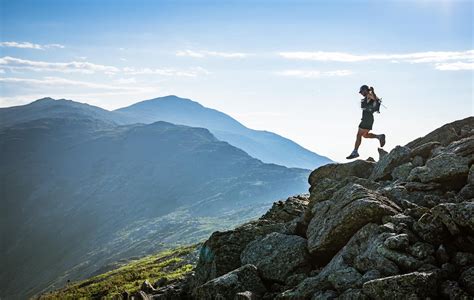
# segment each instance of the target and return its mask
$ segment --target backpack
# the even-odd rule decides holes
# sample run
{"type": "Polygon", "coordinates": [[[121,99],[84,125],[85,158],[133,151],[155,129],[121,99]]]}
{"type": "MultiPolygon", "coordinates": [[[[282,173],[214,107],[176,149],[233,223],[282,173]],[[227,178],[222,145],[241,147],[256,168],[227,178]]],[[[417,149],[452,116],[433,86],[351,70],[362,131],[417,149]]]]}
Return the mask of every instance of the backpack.
{"type": "Polygon", "coordinates": [[[361,102],[361,107],[362,109],[370,112],[373,113],[375,112],[380,113],[380,108],[382,100],[380,100],[382,99],[377,97],[377,99],[369,105],[369,103],[365,101],[365,97],[361,102]]]}

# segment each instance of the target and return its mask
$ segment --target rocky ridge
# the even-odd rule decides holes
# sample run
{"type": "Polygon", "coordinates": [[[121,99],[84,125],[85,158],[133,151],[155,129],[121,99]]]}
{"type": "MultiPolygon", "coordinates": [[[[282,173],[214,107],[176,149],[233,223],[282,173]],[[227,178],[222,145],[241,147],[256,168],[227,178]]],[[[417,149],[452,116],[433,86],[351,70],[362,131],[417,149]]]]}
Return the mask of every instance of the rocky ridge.
{"type": "Polygon", "coordinates": [[[359,160],[342,164],[329,164],[314,170],[308,178],[310,185],[309,194],[302,194],[274,203],[272,208],[259,219],[225,232],[214,232],[201,248],[199,259],[194,272],[171,290],[167,286],[132,296],[136,298],[163,299],[420,299],[474,299],[474,116],[445,125],[405,146],[397,146],[389,152],[380,151],[379,162],[359,160]]]}

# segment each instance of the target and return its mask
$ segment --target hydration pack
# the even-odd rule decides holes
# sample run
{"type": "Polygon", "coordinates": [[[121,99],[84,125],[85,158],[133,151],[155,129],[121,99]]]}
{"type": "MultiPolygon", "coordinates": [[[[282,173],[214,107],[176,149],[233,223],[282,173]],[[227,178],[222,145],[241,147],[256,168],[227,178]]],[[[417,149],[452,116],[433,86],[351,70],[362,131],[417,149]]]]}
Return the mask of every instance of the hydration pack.
{"type": "Polygon", "coordinates": [[[371,112],[369,113],[373,113],[375,112],[380,113],[380,108],[382,100],[380,100],[382,99],[377,97],[377,99],[373,101],[370,102],[366,101],[366,99],[365,98],[361,100],[361,106],[362,110],[365,110],[371,112]]]}

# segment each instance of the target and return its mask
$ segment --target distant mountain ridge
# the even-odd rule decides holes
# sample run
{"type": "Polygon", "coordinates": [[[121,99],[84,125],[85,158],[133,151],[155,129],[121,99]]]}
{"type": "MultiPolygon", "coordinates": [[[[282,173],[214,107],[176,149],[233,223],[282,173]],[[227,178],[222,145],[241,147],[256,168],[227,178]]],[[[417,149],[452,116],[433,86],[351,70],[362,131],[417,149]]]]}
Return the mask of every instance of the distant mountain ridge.
{"type": "Polygon", "coordinates": [[[173,95],[138,102],[126,107],[114,110],[129,122],[137,122],[148,123],[160,120],[196,127],[202,127],[207,128],[218,138],[244,150],[250,155],[263,161],[269,163],[274,163],[291,167],[312,168],[332,162],[329,158],[319,155],[304,148],[290,140],[274,133],[266,131],[249,129],[239,122],[231,117],[217,110],[205,107],[198,103],[189,99],[181,98],[173,95]]]}
{"type": "Polygon", "coordinates": [[[110,111],[95,106],[64,99],[55,100],[51,98],[45,98],[37,100],[26,105],[4,108],[0,108],[0,127],[8,126],[45,117],[60,117],[66,115],[70,118],[95,118],[113,124],[124,124],[142,123],[149,124],[158,121],[163,121],[195,127],[207,128],[217,138],[243,150],[252,156],[266,163],[273,163],[289,167],[296,167],[310,169],[332,162],[329,158],[317,154],[306,149],[289,139],[268,131],[250,129],[228,115],[217,110],[205,107],[195,101],[171,95],[143,101],[118,109],[110,111]]]}
{"type": "MultiPolygon", "coordinates": [[[[23,299],[46,288],[60,285],[68,279],[74,280],[93,273],[109,263],[125,258],[144,255],[171,245],[198,241],[214,230],[224,229],[258,215],[269,206],[272,200],[307,190],[309,170],[264,163],[226,142],[218,140],[208,129],[173,124],[163,121],[146,124],[119,125],[107,111],[62,100],[42,99],[13,112],[22,118],[17,123],[11,116],[9,126],[0,126],[0,174],[0,210],[2,245],[0,249],[0,265],[1,297],[23,299]],[[35,106],[43,114],[35,114],[35,106]]],[[[4,108],[0,113],[6,115],[4,108]]]]}

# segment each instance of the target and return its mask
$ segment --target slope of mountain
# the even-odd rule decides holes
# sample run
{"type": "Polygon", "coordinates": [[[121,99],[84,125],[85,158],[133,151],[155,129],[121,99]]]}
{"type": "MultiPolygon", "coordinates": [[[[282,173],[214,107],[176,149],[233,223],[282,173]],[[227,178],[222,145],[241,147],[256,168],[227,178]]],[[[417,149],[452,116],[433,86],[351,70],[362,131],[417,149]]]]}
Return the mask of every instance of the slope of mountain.
{"type": "Polygon", "coordinates": [[[159,120],[196,127],[203,127],[208,129],[219,139],[227,142],[245,151],[251,156],[259,159],[264,162],[273,163],[290,167],[313,168],[331,162],[328,158],[312,152],[304,148],[292,141],[274,133],[266,131],[249,129],[231,117],[217,110],[205,107],[198,103],[189,99],[180,98],[173,95],[142,101],[129,106],[115,110],[123,119],[131,123],[139,122],[144,123],[151,123],[159,120]]]}
{"type": "Polygon", "coordinates": [[[67,280],[75,280],[92,274],[105,265],[123,258],[146,254],[177,244],[198,241],[214,230],[227,228],[259,214],[275,199],[306,190],[308,170],[263,163],[228,143],[218,140],[206,129],[173,124],[161,121],[150,124],[116,125],[107,113],[93,109],[92,113],[76,114],[72,117],[64,113],[59,113],[63,118],[42,118],[0,128],[0,181],[2,185],[0,192],[1,243],[0,256],[2,267],[0,273],[2,298],[23,298],[49,287],[59,286],[67,280]]]}

